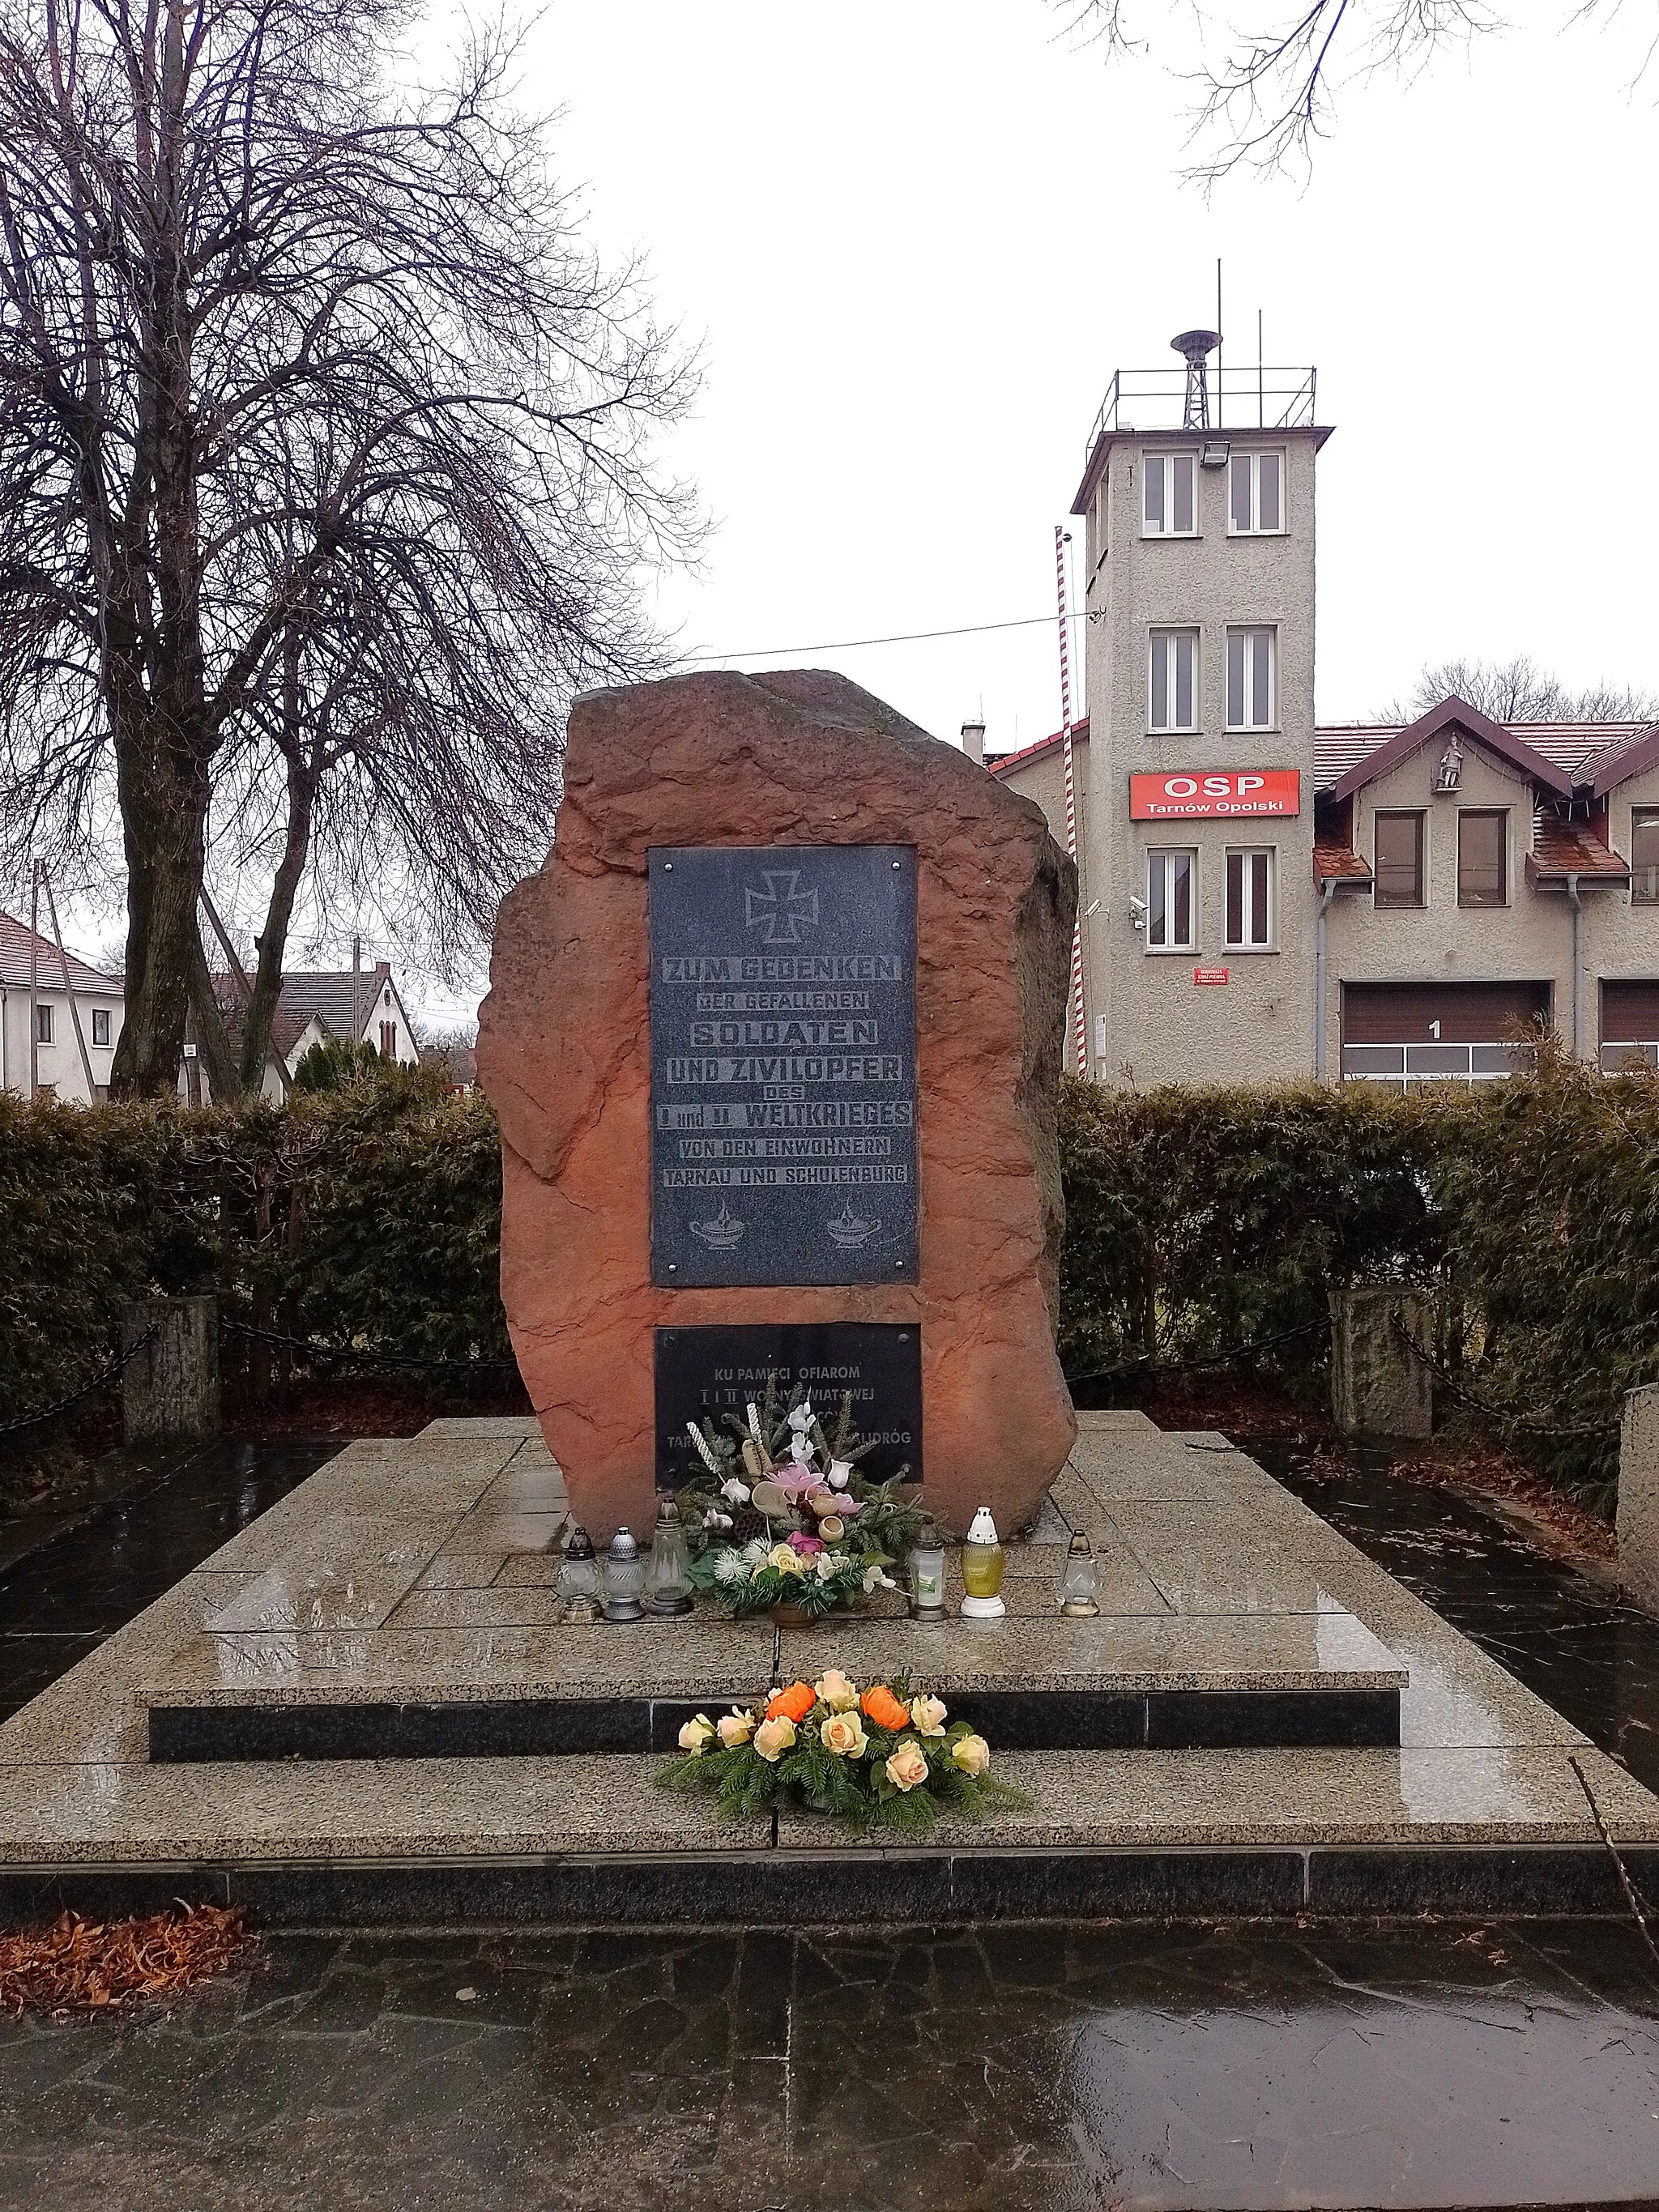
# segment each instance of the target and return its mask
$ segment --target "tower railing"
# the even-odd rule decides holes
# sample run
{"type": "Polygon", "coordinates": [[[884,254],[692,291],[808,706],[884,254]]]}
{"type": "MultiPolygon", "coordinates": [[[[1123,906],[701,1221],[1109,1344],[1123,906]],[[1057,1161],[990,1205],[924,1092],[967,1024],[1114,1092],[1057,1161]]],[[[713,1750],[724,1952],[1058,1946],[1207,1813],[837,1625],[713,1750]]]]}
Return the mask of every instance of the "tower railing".
{"type": "MultiPolygon", "coordinates": [[[[1212,433],[1219,434],[1308,426],[1315,422],[1316,370],[1312,367],[1214,365],[1207,368],[1212,433]]],[[[1085,444],[1085,462],[1103,435],[1112,433],[1176,430],[1182,428],[1188,377],[1183,365],[1144,370],[1120,369],[1115,373],[1085,444]]]]}

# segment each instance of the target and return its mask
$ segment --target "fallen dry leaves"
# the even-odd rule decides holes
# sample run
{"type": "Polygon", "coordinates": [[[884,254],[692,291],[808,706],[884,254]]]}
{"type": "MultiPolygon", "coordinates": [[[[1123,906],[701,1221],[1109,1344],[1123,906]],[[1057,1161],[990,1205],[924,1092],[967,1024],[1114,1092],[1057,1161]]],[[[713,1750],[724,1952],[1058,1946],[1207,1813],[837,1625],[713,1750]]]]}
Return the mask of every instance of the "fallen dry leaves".
{"type": "Polygon", "coordinates": [[[0,2004],[15,2018],[27,2007],[47,2011],[114,2009],[143,1996],[172,1995],[223,1972],[248,1939],[240,1910],[187,1905],[173,1911],[102,1923],[90,1923],[67,1910],[45,1931],[0,1935],[0,2004]]]}

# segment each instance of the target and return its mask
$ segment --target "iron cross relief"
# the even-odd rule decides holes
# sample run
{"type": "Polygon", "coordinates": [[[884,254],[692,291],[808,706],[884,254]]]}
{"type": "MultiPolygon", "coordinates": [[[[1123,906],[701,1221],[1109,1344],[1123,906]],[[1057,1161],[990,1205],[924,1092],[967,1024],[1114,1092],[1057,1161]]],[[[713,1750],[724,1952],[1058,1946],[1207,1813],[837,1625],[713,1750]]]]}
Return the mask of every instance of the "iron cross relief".
{"type": "Polygon", "coordinates": [[[818,922],[818,895],[816,890],[803,890],[799,871],[763,871],[765,890],[745,887],[745,927],[762,930],[763,942],[769,945],[800,944],[805,927],[818,922]]]}

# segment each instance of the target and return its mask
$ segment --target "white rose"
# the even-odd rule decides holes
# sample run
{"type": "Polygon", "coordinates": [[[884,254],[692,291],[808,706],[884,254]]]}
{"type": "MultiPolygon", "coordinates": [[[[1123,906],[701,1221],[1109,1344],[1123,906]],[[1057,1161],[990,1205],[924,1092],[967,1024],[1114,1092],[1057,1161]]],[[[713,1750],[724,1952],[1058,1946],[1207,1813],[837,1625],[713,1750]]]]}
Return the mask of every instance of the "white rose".
{"type": "Polygon", "coordinates": [[[756,1731],[753,1740],[755,1751],[769,1763],[776,1763],[796,1740],[796,1729],[793,1723],[781,1714],[763,1723],[756,1731]]]}
{"type": "Polygon", "coordinates": [[[944,1723],[947,1717],[947,1707],[936,1697],[923,1695],[911,1698],[909,1705],[911,1721],[920,1735],[928,1737],[940,1737],[945,1732],[944,1723]]]}
{"type": "Polygon", "coordinates": [[[681,1748],[690,1755],[701,1757],[715,1735],[715,1729],[706,1715],[699,1714],[682,1726],[678,1733],[678,1741],[681,1748]]]}
{"type": "Polygon", "coordinates": [[[815,1682],[814,1686],[816,1696],[835,1714],[847,1711],[857,1705],[859,1697],[858,1686],[838,1668],[830,1668],[815,1682]]]}
{"type": "Polygon", "coordinates": [[[852,1472],[851,1463],[847,1461],[831,1458],[827,1479],[831,1488],[838,1492],[843,1491],[847,1488],[852,1472]]]}
{"type": "Polygon", "coordinates": [[[962,1771],[971,1776],[979,1776],[987,1770],[990,1762],[990,1749],[984,1738],[977,1735],[968,1735],[960,1738],[952,1747],[951,1756],[953,1762],[962,1771]]]}
{"type": "Polygon", "coordinates": [[[856,1711],[837,1712],[822,1724],[819,1737],[824,1749],[835,1755],[855,1759],[863,1755],[866,1741],[861,1719],[856,1711]]]}
{"type": "Polygon", "coordinates": [[[720,1495],[732,1503],[741,1504],[748,1502],[751,1494],[750,1486],[735,1477],[731,1477],[720,1485],[720,1495]]]}
{"type": "Polygon", "coordinates": [[[901,1792],[906,1792],[927,1781],[928,1771],[926,1757],[918,1743],[912,1739],[904,1739],[885,1761],[885,1770],[889,1778],[901,1792]]]}
{"type": "Polygon", "coordinates": [[[754,1714],[734,1707],[732,1711],[721,1718],[718,1724],[718,1735],[724,1748],[732,1749],[749,1741],[755,1731],[756,1724],[754,1714]]]}

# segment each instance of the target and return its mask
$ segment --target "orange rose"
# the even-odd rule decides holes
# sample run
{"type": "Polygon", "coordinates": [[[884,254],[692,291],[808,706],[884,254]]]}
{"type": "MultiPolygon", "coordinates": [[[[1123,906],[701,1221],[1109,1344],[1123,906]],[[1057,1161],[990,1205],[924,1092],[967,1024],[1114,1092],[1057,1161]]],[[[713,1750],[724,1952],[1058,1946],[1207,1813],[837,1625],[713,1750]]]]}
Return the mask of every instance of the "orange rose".
{"type": "Polygon", "coordinates": [[[768,1705],[765,1716],[769,1719],[781,1716],[797,1723],[804,1720],[816,1702],[816,1693],[811,1686],[799,1680],[773,1695],[768,1705]]]}
{"type": "Polygon", "coordinates": [[[878,1685],[866,1691],[860,1700],[861,1708],[867,1718],[884,1729],[897,1731],[908,1728],[910,1719],[909,1711],[886,1685],[878,1685]]]}

